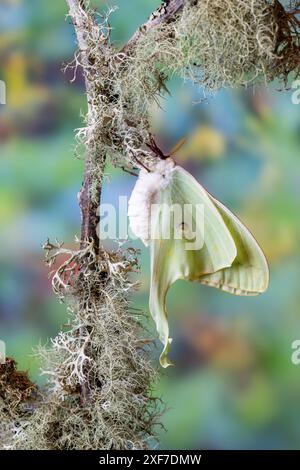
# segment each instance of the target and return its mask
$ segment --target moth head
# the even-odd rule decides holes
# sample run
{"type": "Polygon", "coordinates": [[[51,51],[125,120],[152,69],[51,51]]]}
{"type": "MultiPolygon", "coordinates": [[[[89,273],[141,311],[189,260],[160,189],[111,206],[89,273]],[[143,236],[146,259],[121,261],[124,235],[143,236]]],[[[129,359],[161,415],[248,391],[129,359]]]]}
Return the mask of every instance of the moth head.
{"type": "Polygon", "coordinates": [[[175,163],[171,157],[168,158],[164,160],[159,160],[154,169],[154,171],[162,176],[162,177],[167,178],[172,170],[174,169],[175,165],[175,163]]]}

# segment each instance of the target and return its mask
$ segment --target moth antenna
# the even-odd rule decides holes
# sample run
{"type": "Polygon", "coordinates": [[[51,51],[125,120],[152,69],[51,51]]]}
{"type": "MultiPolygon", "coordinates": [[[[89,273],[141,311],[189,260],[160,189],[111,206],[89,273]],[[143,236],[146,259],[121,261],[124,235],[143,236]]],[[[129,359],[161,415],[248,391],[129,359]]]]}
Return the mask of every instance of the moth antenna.
{"type": "Polygon", "coordinates": [[[152,134],[149,134],[149,143],[146,143],[146,146],[156,154],[161,160],[165,160],[169,158],[171,156],[169,155],[165,155],[162,151],[158,146],[152,134]]]}
{"type": "Polygon", "coordinates": [[[170,156],[172,156],[176,154],[183,146],[186,143],[187,139],[185,136],[184,138],[180,139],[171,150],[170,152],[170,156]]]}
{"type": "MultiPolygon", "coordinates": [[[[139,165],[143,168],[149,173],[152,171],[145,165],[133,154],[134,155],[132,155],[134,159],[138,164],[139,165]]],[[[138,176],[137,174],[136,176],[138,176]]]]}

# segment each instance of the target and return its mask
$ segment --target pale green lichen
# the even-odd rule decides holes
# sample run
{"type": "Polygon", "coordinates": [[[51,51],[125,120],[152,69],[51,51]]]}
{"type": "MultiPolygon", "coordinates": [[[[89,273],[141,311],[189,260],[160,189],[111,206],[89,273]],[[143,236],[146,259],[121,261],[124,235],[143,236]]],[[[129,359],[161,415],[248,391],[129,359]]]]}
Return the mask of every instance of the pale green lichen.
{"type": "Polygon", "coordinates": [[[131,46],[118,52],[108,40],[109,30],[105,22],[100,27],[105,28],[100,40],[93,30],[87,32],[92,53],[92,63],[86,71],[87,76],[92,75],[93,90],[89,90],[94,105],[88,128],[80,130],[77,136],[89,143],[89,139],[96,143],[95,159],[93,173],[96,182],[101,162],[108,156],[116,166],[132,169],[139,166],[139,162],[150,165],[153,160],[153,154],[147,147],[151,130],[148,113],[149,107],[155,102],[160,103],[161,96],[165,95],[167,80],[174,74],[180,75],[187,80],[191,80],[209,92],[225,87],[249,86],[251,84],[281,78],[285,79],[287,74],[295,69],[298,58],[295,54],[295,37],[292,46],[286,36],[284,46],[278,46],[283,33],[294,37],[294,30],[289,23],[291,16],[284,17],[285,9],[277,7],[279,2],[268,0],[194,0],[187,3],[182,12],[170,21],[149,29],[142,30],[137,40],[131,46]]]}
{"type": "Polygon", "coordinates": [[[135,254],[111,253],[102,250],[97,256],[91,244],[84,249],[74,252],[65,249],[61,246],[56,247],[48,243],[48,260],[52,263],[60,255],[68,255],[68,260],[53,275],[53,287],[58,296],[67,303],[70,316],[70,327],[52,340],[50,348],[40,347],[38,352],[43,364],[43,372],[48,378],[47,390],[38,408],[29,419],[17,425],[11,448],[16,449],[68,450],[73,449],[141,449],[149,446],[160,411],[155,399],[151,397],[151,385],[155,379],[155,372],[145,351],[148,343],[143,336],[146,332],[141,323],[141,313],[131,309],[127,293],[132,290],[133,285],[128,276],[136,264],[135,254]],[[86,383],[87,387],[83,394],[83,387],[86,383]]]}
{"type": "Polygon", "coordinates": [[[270,2],[266,0],[201,0],[187,5],[177,20],[167,25],[163,25],[144,34],[141,38],[136,49],[136,60],[139,70],[133,65],[131,73],[140,77],[136,81],[141,84],[149,82],[149,77],[154,77],[154,63],[159,63],[162,70],[167,74],[174,73],[182,75],[186,79],[190,79],[211,91],[224,87],[232,87],[249,84],[258,78],[267,77],[267,70],[275,57],[276,31],[277,27],[270,2]],[[141,79],[149,71],[148,80],[141,79]]]}

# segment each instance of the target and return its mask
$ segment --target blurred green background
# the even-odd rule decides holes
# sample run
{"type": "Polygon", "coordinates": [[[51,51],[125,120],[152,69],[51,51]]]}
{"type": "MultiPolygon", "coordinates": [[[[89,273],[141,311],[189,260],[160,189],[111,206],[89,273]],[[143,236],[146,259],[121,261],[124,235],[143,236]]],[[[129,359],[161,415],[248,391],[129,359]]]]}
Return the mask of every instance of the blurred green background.
{"type": "MultiPolygon", "coordinates": [[[[172,352],[176,367],[162,372],[155,391],[167,403],[168,409],[162,420],[168,432],[159,429],[161,448],[178,449],[212,448],[217,449],[300,449],[300,368],[291,363],[291,342],[300,338],[300,217],[300,107],[291,103],[292,91],[281,92],[278,83],[267,89],[262,85],[255,88],[223,91],[199,103],[202,92],[175,77],[167,84],[172,93],[162,104],[162,109],[155,106],[151,110],[153,130],[163,149],[168,150],[184,136],[189,136],[188,142],[179,152],[177,161],[196,176],[209,191],[239,215],[254,233],[266,252],[271,268],[271,283],[267,293],[257,298],[239,298],[199,285],[180,282],[171,289],[168,305],[174,346],[172,352]]],[[[0,78],[7,84],[7,105],[0,105],[0,329],[0,338],[7,343],[8,354],[15,357],[21,369],[29,369],[32,378],[38,380],[39,363],[32,353],[32,347],[59,332],[66,318],[65,309],[52,294],[41,247],[47,236],[71,243],[79,232],[80,218],[76,197],[82,178],[82,162],[73,158],[74,129],[81,125],[80,112],[86,110],[82,76],[78,75],[74,83],[70,83],[72,71],[62,74],[63,64],[72,60],[75,38],[64,1],[2,0],[0,4],[0,78]]],[[[117,4],[119,8],[112,17],[113,38],[120,46],[160,2],[156,0],[111,0],[109,4],[117,4]]],[[[112,176],[104,191],[104,202],[116,202],[118,195],[129,195],[135,181],[131,176],[109,168],[112,176]]],[[[136,242],[142,253],[141,289],[134,299],[135,305],[147,309],[149,282],[149,252],[136,242]]],[[[96,1],[96,5],[104,7],[105,2],[96,1]]]]}

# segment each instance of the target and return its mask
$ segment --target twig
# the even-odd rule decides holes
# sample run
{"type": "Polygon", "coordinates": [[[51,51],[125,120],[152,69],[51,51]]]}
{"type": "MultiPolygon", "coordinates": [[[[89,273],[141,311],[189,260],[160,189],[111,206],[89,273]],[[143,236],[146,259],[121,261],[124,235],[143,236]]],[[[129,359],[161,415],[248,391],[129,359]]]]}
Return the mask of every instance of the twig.
{"type": "Polygon", "coordinates": [[[179,12],[189,0],[168,0],[163,2],[161,6],[155,11],[152,14],[147,22],[142,26],[138,29],[124,47],[122,51],[127,53],[133,45],[137,42],[141,35],[145,33],[149,30],[163,23],[168,23],[174,20],[179,12]]]}

